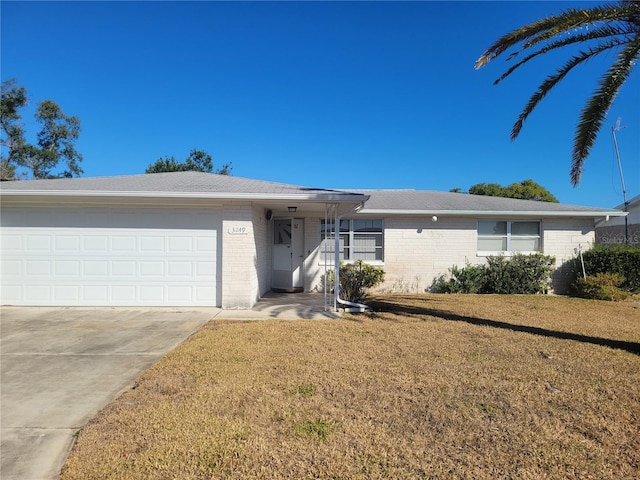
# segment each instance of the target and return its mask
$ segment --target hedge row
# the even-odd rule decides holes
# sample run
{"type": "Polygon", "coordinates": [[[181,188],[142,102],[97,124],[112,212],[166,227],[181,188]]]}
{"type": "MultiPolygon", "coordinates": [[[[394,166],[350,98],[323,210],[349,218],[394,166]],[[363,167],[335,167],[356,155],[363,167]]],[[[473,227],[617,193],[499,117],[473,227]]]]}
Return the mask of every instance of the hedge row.
{"type": "MultiPolygon", "coordinates": [[[[597,245],[582,254],[584,262],[584,268],[587,276],[595,276],[598,274],[617,274],[624,278],[619,288],[631,292],[636,293],[640,292],[640,247],[624,245],[597,245]]],[[[582,267],[579,256],[575,261],[574,269],[577,281],[582,275],[582,267]]]]}
{"type": "Polygon", "coordinates": [[[544,293],[549,289],[551,274],[554,269],[555,257],[538,254],[529,255],[517,254],[511,257],[495,256],[488,257],[486,265],[467,265],[462,268],[456,266],[450,267],[448,275],[442,275],[433,281],[431,290],[440,293],[529,294],[544,293]]]}

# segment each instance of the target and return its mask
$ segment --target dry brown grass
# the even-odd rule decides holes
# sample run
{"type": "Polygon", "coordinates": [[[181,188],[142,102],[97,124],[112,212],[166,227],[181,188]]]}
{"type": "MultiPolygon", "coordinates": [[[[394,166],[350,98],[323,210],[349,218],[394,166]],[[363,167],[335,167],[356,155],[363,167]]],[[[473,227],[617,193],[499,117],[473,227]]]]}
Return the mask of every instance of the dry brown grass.
{"type": "Polygon", "coordinates": [[[144,374],[133,389],[112,403],[84,428],[64,468],[62,479],[349,478],[516,478],[520,479],[571,478],[615,479],[640,477],[640,305],[636,302],[613,303],[544,296],[423,296],[380,296],[374,306],[388,311],[331,321],[212,322],[144,374]]]}

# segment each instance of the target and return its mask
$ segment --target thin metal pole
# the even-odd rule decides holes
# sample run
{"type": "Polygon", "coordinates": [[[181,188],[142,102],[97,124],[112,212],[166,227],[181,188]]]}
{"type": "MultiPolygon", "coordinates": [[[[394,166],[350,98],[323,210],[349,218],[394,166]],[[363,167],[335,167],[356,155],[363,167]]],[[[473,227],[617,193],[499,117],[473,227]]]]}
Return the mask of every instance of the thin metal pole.
{"type": "MultiPolygon", "coordinates": [[[[614,145],[616,155],[619,169],[623,194],[624,207],[624,211],[627,212],[628,210],[628,204],[627,200],[626,189],[621,162],[617,140],[615,132],[621,129],[620,124],[620,119],[618,119],[615,127],[612,127],[612,134],[614,145]]],[[[625,216],[625,244],[628,244],[628,216],[625,216]]]]}

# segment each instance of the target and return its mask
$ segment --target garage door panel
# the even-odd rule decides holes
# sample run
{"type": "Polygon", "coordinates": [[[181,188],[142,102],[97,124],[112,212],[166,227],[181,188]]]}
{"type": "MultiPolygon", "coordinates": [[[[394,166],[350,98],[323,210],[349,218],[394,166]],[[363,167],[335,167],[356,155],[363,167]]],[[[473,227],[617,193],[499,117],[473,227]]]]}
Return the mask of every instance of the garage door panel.
{"type": "Polygon", "coordinates": [[[54,274],[57,276],[66,276],[79,277],[81,270],[81,262],[76,260],[58,260],[54,262],[54,274]]]}
{"type": "MultiPolygon", "coordinates": [[[[109,275],[109,261],[105,260],[82,260],[82,271],[85,277],[101,277],[109,275]]],[[[115,269],[112,269],[112,275],[122,275],[119,271],[117,273],[115,269]]],[[[135,274],[135,262],[133,261],[128,262],[133,265],[133,274],[135,274]]],[[[118,263],[111,261],[112,265],[118,263]]]]}
{"type": "Polygon", "coordinates": [[[84,235],[83,238],[83,251],[88,252],[95,253],[104,252],[108,252],[109,238],[105,236],[101,235],[84,235]]]}
{"type": "Polygon", "coordinates": [[[25,237],[26,252],[43,253],[43,252],[50,253],[51,251],[51,236],[44,234],[33,234],[25,237]]]}
{"type": "Polygon", "coordinates": [[[216,210],[196,213],[182,211],[171,214],[150,211],[109,214],[105,210],[96,215],[95,209],[73,209],[74,213],[53,211],[48,215],[35,214],[24,209],[3,209],[1,244],[2,252],[2,288],[0,298],[3,304],[108,306],[145,305],[192,305],[213,306],[217,304],[217,255],[220,215],[216,210]],[[50,227],[52,218],[60,220],[61,226],[50,227]],[[168,228],[158,228],[163,218],[168,228]],[[96,218],[107,223],[96,227],[96,218]],[[32,223],[25,227],[24,218],[29,218],[32,223]]]}

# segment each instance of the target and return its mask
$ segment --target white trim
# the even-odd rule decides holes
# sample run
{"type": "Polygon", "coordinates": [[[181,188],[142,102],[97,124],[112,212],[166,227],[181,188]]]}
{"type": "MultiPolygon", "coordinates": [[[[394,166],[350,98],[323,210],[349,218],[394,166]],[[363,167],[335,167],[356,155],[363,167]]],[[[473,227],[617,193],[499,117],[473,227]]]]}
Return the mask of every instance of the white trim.
{"type": "Polygon", "coordinates": [[[0,195],[4,197],[40,197],[44,196],[87,197],[115,197],[138,198],[142,197],[151,198],[201,198],[205,199],[274,200],[301,200],[318,201],[324,203],[328,201],[356,201],[360,204],[368,200],[369,196],[346,194],[341,195],[337,194],[266,194],[258,193],[184,192],[127,191],[98,191],[76,190],[4,190],[0,189],[0,195]]]}
{"type": "Polygon", "coordinates": [[[627,215],[627,212],[613,210],[597,211],[575,211],[571,210],[553,211],[538,210],[534,211],[508,210],[501,211],[497,210],[421,210],[387,209],[365,209],[357,211],[357,215],[381,215],[385,216],[414,215],[433,216],[468,216],[481,217],[501,215],[513,217],[596,217],[623,217],[627,215]]]}
{"type": "Polygon", "coordinates": [[[477,251],[475,256],[480,257],[498,256],[511,257],[519,254],[524,255],[544,254],[542,251],[477,251]]]}

